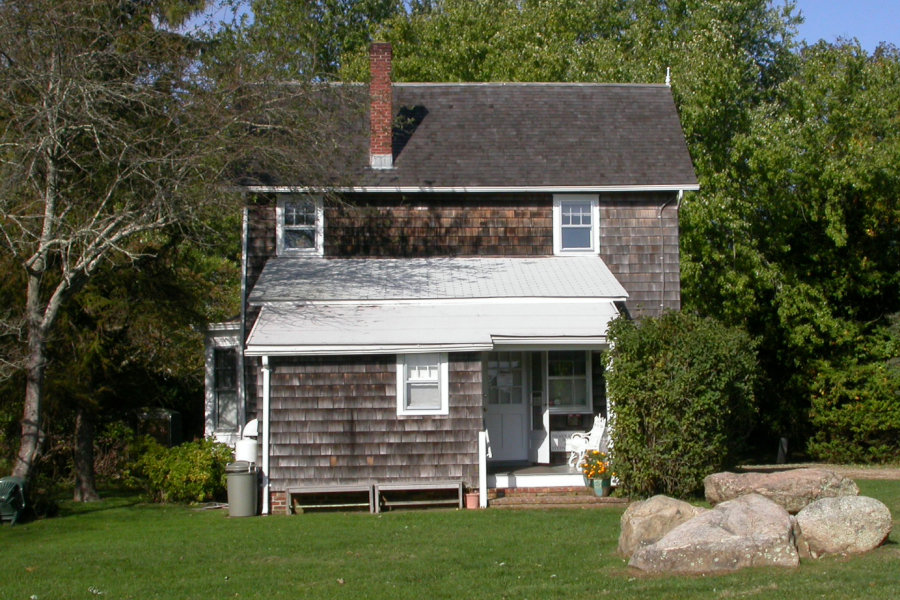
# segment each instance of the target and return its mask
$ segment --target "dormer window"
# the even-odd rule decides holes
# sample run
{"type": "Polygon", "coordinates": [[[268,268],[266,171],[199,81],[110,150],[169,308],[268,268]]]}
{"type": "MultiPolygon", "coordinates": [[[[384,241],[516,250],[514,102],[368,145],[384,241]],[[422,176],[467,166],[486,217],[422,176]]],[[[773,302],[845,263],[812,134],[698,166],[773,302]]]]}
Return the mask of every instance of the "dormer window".
{"type": "Polygon", "coordinates": [[[599,196],[594,194],[555,194],[553,209],[554,239],[554,255],[599,255],[599,196]]]}
{"type": "Polygon", "coordinates": [[[276,209],[276,225],[277,251],[279,256],[323,256],[324,213],[322,197],[302,194],[291,195],[283,194],[278,197],[276,209]]]}

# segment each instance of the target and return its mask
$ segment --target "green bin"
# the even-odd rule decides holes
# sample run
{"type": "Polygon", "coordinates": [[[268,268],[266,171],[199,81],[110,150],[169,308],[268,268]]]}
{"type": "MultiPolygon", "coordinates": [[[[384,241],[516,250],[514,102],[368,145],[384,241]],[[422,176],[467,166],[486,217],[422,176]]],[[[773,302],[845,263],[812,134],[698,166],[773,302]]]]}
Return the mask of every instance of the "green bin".
{"type": "Polygon", "coordinates": [[[255,516],[257,512],[258,482],[258,474],[254,463],[246,461],[237,461],[226,466],[227,488],[229,516],[238,517],[255,516]]]}
{"type": "Polygon", "coordinates": [[[9,476],[0,479],[0,522],[5,521],[9,521],[11,526],[17,521],[25,507],[25,481],[22,477],[9,476]]]}

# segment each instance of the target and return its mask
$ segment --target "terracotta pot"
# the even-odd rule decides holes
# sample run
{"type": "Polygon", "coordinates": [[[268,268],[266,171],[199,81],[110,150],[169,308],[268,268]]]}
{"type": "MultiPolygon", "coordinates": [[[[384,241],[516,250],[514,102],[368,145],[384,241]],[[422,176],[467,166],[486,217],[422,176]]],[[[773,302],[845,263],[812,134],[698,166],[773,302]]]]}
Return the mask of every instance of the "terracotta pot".
{"type": "Polygon", "coordinates": [[[476,492],[474,493],[469,493],[465,494],[465,505],[467,509],[476,509],[480,508],[480,494],[476,492]]]}

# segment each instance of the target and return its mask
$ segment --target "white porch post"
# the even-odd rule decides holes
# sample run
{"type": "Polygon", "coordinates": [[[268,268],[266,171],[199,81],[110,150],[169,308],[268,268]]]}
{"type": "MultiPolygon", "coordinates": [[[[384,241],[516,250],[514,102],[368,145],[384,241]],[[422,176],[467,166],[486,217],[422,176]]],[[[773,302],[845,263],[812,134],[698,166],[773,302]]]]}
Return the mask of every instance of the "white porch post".
{"type": "Polygon", "coordinates": [[[266,515],[270,513],[270,499],[269,470],[270,448],[269,444],[270,424],[270,369],[268,356],[262,356],[263,389],[262,422],[263,431],[262,432],[262,471],[263,485],[262,514],[266,515]]]}
{"type": "Polygon", "coordinates": [[[480,508],[487,508],[488,502],[487,475],[487,466],[488,444],[487,431],[479,431],[478,437],[479,451],[479,504],[480,508]]]}

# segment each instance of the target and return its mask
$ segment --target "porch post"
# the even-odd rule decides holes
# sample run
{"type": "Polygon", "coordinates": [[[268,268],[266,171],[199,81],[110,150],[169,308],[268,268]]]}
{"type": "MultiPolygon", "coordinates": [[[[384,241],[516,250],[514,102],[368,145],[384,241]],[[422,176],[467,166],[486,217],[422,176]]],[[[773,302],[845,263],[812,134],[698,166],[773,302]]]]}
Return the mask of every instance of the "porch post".
{"type": "Polygon", "coordinates": [[[488,501],[487,478],[487,465],[488,443],[486,431],[479,431],[478,435],[479,453],[479,504],[480,508],[487,508],[488,501]]]}
{"type": "Polygon", "coordinates": [[[268,356],[262,356],[263,391],[262,422],[263,427],[262,436],[262,473],[263,483],[262,514],[267,515],[270,511],[270,497],[269,466],[270,450],[269,446],[270,432],[270,369],[268,356]]]}

